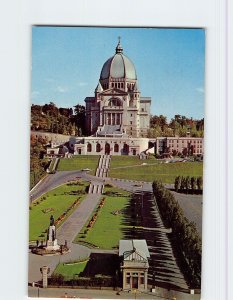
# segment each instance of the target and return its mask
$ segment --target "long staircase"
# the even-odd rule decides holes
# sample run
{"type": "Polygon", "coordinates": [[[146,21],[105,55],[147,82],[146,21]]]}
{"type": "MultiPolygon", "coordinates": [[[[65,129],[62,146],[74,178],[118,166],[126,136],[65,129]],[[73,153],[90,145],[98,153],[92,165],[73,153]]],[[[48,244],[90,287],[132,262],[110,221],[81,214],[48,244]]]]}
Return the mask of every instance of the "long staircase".
{"type": "MultiPolygon", "coordinates": [[[[100,178],[104,178],[108,176],[108,173],[110,164],[111,156],[109,155],[101,155],[98,166],[96,172],[95,176],[100,178]]],[[[100,194],[103,192],[104,186],[102,183],[91,183],[89,187],[89,189],[88,193],[91,194],[100,194]]]]}

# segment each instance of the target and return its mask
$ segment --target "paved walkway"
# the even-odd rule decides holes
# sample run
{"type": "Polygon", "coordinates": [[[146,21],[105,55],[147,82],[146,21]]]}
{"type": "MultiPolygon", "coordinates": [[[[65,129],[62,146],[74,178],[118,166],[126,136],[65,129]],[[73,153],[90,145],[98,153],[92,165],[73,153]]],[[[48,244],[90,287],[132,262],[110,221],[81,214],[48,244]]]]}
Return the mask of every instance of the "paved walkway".
{"type": "Polygon", "coordinates": [[[42,279],[42,276],[40,272],[40,268],[45,265],[49,267],[50,271],[49,275],[51,275],[55,268],[56,268],[57,264],[61,263],[68,262],[80,259],[85,258],[89,256],[91,252],[91,250],[86,247],[76,244],[70,243],[72,244],[69,244],[71,251],[71,252],[63,255],[49,256],[41,256],[30,253],[29,254],[28,276],[28,281],[29,283],[36,282],[42,279]]]}
{"type": "Polygon", "coordinates": [[[79,171],[60,171],[53,174],[49,174],[45,177],[34,187],[30,193],[30,201],[32,201],[36,199],[45,193],[53,189],[58,186],[67,182],[71,180],[75,180],[78,177],[85,175],[85,172],[79,171]]]}
{"type": "Polygon", "coordinates": [[[116,291],[112,290],[107,290],[85,289],[51,288],[41,289],[29,287],[29,297],[40,297],[46,298],[50,297],[63,298],[67,297],[75,299],[134,299],[142,299],[165,300],[171,300],[174,296],[178,300],[199,300],[201,295],[193,295],[187,294],[180,292],[169,291],[164,289],[157,288],[155,293],[145,293],[137,292],[136,295],[132,292],[126,292],[120,291],[118,295],[116,291]]]}
{"type": "Polygon", "coordinates": [[[43,265],[49,266],[51,275],[59,262],[67,262],[79,259],[89,257],[91,250],[86,247],[76,244],[71,243],[73,240],[80,231],[85,224],[100,199],[101,195],[88,194],[86,197],[72,214],[68,218],[57,230],[57,238],[59,244],[64,244],[66,239],[68,243],[68,246],[71,250],[71,252],[67,254],[54,256],[41,256],[29,253],[29,270],[28,281],[30,282],[37,281],[41,280],[41,276],[40,269],[43,265]]]}
{"type": "Polygon", "coordinates": [[[131,181],[112,179],[111,181],[118,187],[125,189],[134,193],[136,198],[142,203],[143,222],[142,235],[147,241],[148,246],[151,257],[149,273],[148,274],[149,284],[171,289],[183,291],[188,291],[188,286],[177,264],[169,238],[169,235],[171,231],[169,228],[165,228],[158,209],[157,204],[154,198],[152,190],[152,184],[143,182],[135,184],[135,182],[131,181]]]}
{"type": "MultiPolygon", "coordinates": [[[[134,193],[136,197],[139,197],[143,204],[143,236],[147,241],[151,256],[151,267],[149,271],[149,283],[160,287],[164,290],[180,290],[182,296],[182,291],[187,291],[188,287],[177,265],[169,239],[169,229],[165,228],[162,221],[155,201],[153,196],[151,183],[145,182],[138,182],[130,180],[122,180],[105,177],[101,178],[89,175],[85,172],[79,171],[63,171],[47,176],[38,186],[33,192],[34,194],[32,198],[36,198],[55,187],[68,181],[81,177],[85,180],[97,185],[102,185],[106,182],[110,181],[115,185],[121,188],[134,193]]],[[[71,243],[74,238],[82,228],[91,213],[99,200],[102,194],[88,194],[76,210],[63,224],[57,231],[57,237],[60,243],[64,243],[66,239],[71,249],[71,253],[60,256],[53,256],[45,257],[29,254],[29,282],[41,280],[40,267],[47,265],[51,268],[51,273],[59,262],[65,262],[86,257],[90,255],[91,250],[83,246],[71,243]]],[[[187,298],[179,297],[177,299],[198,299],[201,297],[190,295],[194,298],[188,298],[189,294],[185,294],[187,298]]],[[[89,289],[86,295],[91,295],[89,289]]],[[[153,296],[151,299],[160,299],[153,296]]],[[[101,294],[101,298],[105,298],[105,296],[101,294]]],[[[97,252],[103,250],[92,250],[97,252]]],[[[176,296],[180,293],[176,291],[176,296]]]]}
{"type": "Polygon", "coordinates": [[[86,197],[77,208],[62,225],[58,228],[57,233],[58,244],[64,244],[65,240],[72,242],[76,236],[81,230],[84,225],[88,219],[91,213],[94,209],[99,201],[101,196],[100,194],[88,194],[86,197]]]}

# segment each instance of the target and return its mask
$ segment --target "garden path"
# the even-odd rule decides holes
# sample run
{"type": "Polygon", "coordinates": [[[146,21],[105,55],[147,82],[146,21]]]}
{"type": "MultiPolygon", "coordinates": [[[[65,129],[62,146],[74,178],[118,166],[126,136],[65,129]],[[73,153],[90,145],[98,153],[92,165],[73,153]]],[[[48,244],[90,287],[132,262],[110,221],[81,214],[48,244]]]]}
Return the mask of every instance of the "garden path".
{"type": "MultiPolygon", "coordinates": [[[[152,187],[151,183],[145,182],[138,182],[130,180],[121,180],[110,178],[100,178],[89,175],[85,172],[79,171],[62,171],[47,176],[33,191],[32,199],[36,199],[44,193],[70,180],[75,180],[78,176],[95,184],[104,184],[104,181],[111,181],[115,185],[126,190],[137,194],[143,198],[144,206],[143,210],[146,223],[144,224],[143,233],[147,241],[150,250],[152,262],[152,266],[149,273],[149,279],[151,283],[155,283],[159,286],[171,289],[187,290],[188,288],[183,276],[178,267],[174,255],[170,242],[156,205],[152,192],[152,187]],[[154,228],[160,228],[160,230],[154,230],[154,228]]],[[[41,280],[40,268],[44,265],[50,266],[51,273],[59,262],[66,262],[72,260],[76,260],[90,255],[91,250],[83,246],[71,243],[73,239],[82,228],[94,208],[102,194],[88,194],[76,210],[63,224],[57,231],[57,236],[60,243],[64,243],[66,239],[71,249],[71,253],[61,256],[55,256],[45,257],[29,254],[29,282],[41,280]]]]}
{"type": "Polygon", "coordinates": [[[57,234],[58,244],[64,244],[67,239],[68,246],[71,250],[71,252],[67,254],[63,255],[51,256],[41,256],[29,253],[29,273],[28,275],[30,284],[32,281],[36,282],[41,280],[40,268],[46,264],[50,269],[50,275],[53,272],[59,262],[67,262],[89,257],[91,250],[86,247],[76,244],[71,243],[75,237],[80,231],[85,224],[89,217],[92,212],[100,199],[101,195],[93,194],[88,194],[78,207],[58,229],[57,234]]]}

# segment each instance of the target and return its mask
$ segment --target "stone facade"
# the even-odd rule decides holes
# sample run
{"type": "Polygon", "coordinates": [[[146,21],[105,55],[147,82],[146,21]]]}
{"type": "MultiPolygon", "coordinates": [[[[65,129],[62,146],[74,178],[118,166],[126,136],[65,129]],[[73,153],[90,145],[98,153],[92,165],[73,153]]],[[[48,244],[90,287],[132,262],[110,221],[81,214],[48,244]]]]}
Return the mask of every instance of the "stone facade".
{"type": "Polygon", "coordinates": [[[204,153],[204,138],[186,137],[159,137],[155,139],[150,139],[151,142],[154,142],[155,146],[155,153],[160,155],[166,153],[173,154],[174,152],[183,154],[194,155],[203,155],[204,153]]]}
{"type": "Polygon", "coordinates": [[[150,256],[147,246],[146,240],[120,240],[119,249],[119,255],[122,259],[121,268],[122,272],[123,284],[123,290],[136,290],[146,292],[148,288],[147,289],[148,273],[149,265],[148,260],[150,256]]]}
{"type": "Polygon", "coordinates": [[[150,115],[151,97],[142,97],[137,83],[137,77],[135,67],[128,57],[123,54],[123,50],[120,41],[116,48],[116,52],[114,56],[107,60],[103,66],[98,84],[95,90],[95,97],[86,97],[86,126],[89,135],[104,136],[117,135],[120,137],[126,135],[130,137],[146,137],[149,127],[150,115]]]}
{"type": "Polygon", "coordinates": [[[75,144],[73,144],[74,154],[77,155],[101,155],[105,154],[114,155],[138,155],[144,150],[148,149],[148,138],[136,138],[120,137],[122,138],[116,137],[86,137],[84,138],[77,138],[75,144]]]}

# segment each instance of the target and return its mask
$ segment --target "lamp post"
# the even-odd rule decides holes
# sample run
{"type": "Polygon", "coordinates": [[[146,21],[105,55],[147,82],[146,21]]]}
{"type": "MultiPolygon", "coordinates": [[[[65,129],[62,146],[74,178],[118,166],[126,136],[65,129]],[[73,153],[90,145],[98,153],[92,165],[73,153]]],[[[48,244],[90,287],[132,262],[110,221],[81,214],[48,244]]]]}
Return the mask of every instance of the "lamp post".
{"type": "Polygon", "coordinates": [[[44,267],[40,268],[40,270],[42,274],[42,284],[43,288],[47,288],[48,284],[48,273],[50,272],[50,268],[47,266],[42,266],[44,267]]]}
{"type": "Polygon", "coordinates": [[[143,195],[144,197],[143,185],[141,185],[140,189],[141,203],[141,220],[143,223],[143,214],[144,202],[143,195]]]}

